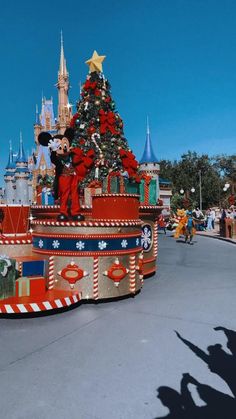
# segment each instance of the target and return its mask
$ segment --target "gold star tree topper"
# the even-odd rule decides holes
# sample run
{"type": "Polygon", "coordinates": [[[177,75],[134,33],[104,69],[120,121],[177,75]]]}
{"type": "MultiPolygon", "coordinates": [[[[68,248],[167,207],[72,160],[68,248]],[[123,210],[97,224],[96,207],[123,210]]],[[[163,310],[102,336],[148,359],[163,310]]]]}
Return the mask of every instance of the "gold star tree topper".
{"type": "Polygon", "coordinates": [[[89,67],[89,71],[92,72],[96,71],[101,72],[102,72],[102,63],[106,57],[107,56],[99,56],[96,51],[94,51],[92,57],[88,60],[85,62],[89,67]]]}

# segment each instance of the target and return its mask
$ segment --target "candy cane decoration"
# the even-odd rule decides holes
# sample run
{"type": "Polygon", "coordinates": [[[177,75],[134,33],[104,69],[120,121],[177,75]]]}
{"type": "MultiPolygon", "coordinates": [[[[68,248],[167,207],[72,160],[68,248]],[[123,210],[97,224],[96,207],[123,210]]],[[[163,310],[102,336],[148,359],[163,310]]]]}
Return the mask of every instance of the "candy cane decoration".
{"type": "Polygon", "coordinates": [[[54,256],[50,256],[49,259],[49,273],[48,288],[49,290],[53,289],[54,285],[54,256]]]}
{"type": "Polygon", "coordinates": [[[135,259],[135,255],[130,255],[129,260],[129,278],[130,282],[129,287],[130,293],[134,294],[136,290],[136,286],[135,280],[136,272],[135,259]]]}
{"type": "Polygon", "coordinates": [[[156,257],[158,256],[158,221],[155,221],[154,226],[154,231],[153,242],[154,250],[153,254],[155,258],[156,257]]]}
{"type": "Polygon", "coordinates": [[[93,296],[94,300],[98,300],[98,257],[94,257],[93,270],[93,296]]]}
{"type": "Polygon", "coordinates": [[[148,205],[149,201],[149,186],[145,181],[144,190],[144,204],[147,205],[148,205]]]}

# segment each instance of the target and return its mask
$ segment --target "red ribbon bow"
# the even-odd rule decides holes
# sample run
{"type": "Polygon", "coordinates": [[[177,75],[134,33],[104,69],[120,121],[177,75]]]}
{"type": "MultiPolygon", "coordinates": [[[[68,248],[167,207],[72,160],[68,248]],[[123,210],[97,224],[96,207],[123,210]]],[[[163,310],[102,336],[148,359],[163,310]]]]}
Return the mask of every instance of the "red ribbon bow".
{"type": "Polygon", "coordinates": [[[92,89],[92,90],[96,89],[97,85],[97,82],[92,82],[89,80],[87,80],[84,86],[84,89],[87,90],[92,89]]]}
{"type": "Polygon", "coordinates": [[[100,132],[101,134],[105,134],[108,131],[110,131],[112,135],[120,134],[118,133],[120,132],[116,130],[115,125],[116,120],[115,115],[112,111],[106,112],[103,109],[99,111],[100,119],[100,132]]]}

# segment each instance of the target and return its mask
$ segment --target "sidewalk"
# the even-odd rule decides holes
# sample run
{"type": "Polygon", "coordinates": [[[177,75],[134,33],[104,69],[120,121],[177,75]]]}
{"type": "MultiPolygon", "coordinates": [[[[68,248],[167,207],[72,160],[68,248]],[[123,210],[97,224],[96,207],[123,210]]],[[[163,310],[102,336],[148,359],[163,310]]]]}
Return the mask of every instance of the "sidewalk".
{"type": "Polygon", "coordinates": [[[197,231],[196,234],[199,235],[213,238],[225,241],[230,242],[234,244],[236,244],[236,239],[221,237],[218,229],[213,229],[215,230],[205,231],[197,231]]]}

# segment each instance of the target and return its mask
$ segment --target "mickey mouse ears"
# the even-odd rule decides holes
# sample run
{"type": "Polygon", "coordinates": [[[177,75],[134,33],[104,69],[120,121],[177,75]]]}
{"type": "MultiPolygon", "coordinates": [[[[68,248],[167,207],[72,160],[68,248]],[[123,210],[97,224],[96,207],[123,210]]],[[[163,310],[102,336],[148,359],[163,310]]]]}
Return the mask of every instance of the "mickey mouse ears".
{"type": "Polygon", "coordinates": [[[38,137],[38,142],[43,146],[48,146],[50,140],[53,138],[50,133],[46,132],[41,132],[38,137]]]}

